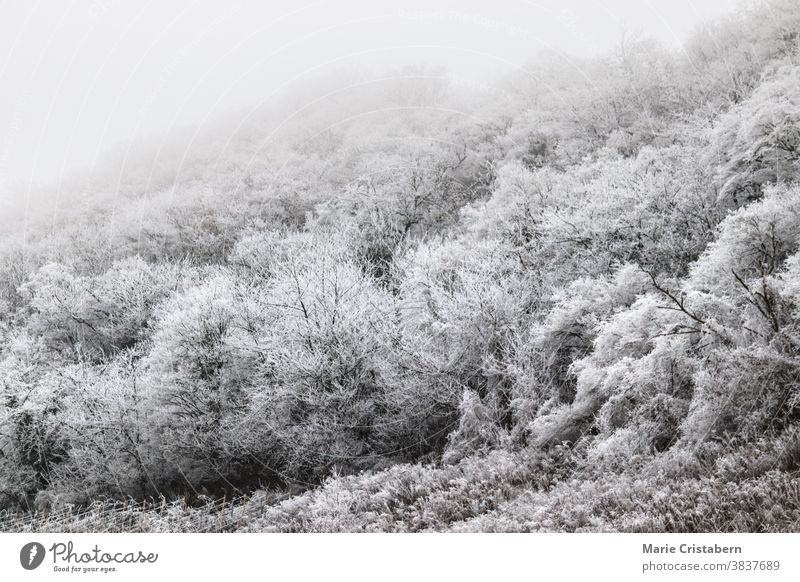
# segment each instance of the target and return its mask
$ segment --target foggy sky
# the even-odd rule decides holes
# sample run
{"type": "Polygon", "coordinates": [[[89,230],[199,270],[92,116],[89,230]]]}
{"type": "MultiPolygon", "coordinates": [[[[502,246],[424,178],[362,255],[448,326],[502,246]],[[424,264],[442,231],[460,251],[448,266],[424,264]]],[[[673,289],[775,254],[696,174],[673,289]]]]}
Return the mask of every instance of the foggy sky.
{"type": "Polygon", "coordinates": [[[408,64],[443,65],[459,77],[479,79],[513,70],[541,50],[552,49],[584,57],[604,52],[620,41],[623,31],[653,37],[670,46],[678,46],[698,23],[735,8],[737,0],[611,0],[481,1],[469,0],[294,2],[199,1],[145,0],[136,3],[117,0],[63,1],[0,2],[0,196],[20,195],[35,184],[54,181],[65,172],[93,168],[101,153],[128,140],[174,131],[176,127],[207,124],[225,112],[262,106],[274,97],[275,91],[342,66],[398,66],[408,64]]]}

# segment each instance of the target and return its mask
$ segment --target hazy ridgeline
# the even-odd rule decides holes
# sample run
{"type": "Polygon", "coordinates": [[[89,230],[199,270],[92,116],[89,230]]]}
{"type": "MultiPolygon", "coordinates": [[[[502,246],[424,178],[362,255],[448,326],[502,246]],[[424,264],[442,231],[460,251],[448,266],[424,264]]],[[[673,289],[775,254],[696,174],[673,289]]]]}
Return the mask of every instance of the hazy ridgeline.
{"type": "MultiPolygon", "coordinates": [[[[33,202],[25,230],[9,224],[0,246],[0,507],[10,512],[53,510],[37,527],[53,529],[504,530],[797,530],[800,518],[800,185],[800,5],[793,0],[774,0],[704,28],[680,51],[670,52],[649,41],[629,41],[603,59],[574,63],[552,54],[537,58],[512,78],[484,87],[449,79],[439,71],[403,70],[381,77],[346,72],[301,89],[224,140],[209,132],[139,157],[109,161],[105,172],[73,180],[33,202]],[[102,500],[109,509],[93,522],[65,512],[102,500]],[[224,517],[214,517],[215,498],[248,496],[224,517]],[[113,500],[163,500],[159,506],[113,505],[113,500]]],[[[0,523],[7,529],[26,528],[23,515],[0,523]]],[[[16,224],[22,210],[8,207],[4,218],[16,224]]]]}

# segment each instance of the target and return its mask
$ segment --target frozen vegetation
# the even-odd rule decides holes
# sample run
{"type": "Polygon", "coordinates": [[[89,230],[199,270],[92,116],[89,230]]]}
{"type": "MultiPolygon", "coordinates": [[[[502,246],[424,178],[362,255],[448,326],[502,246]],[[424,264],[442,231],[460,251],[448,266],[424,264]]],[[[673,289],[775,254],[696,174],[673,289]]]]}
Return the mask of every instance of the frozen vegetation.
{"type": "Polygon", "coordinates": [[[405,70],[382,76],[346,71],[297,90],[230,138],[214,134],[108,164],[106,171],[65,182],[57,199],[42,192],[22,231],[17,207],[7,207],[0,246],[0,530],[16,531],[800,531],[800,159],[800,5],[794,0],[771,0],[699,29],[681,51],[669,51],[648,40],[628,41],[602,59],[581,62],[546,53],[490,87],[468,87],[435,71],[405,70]]]}

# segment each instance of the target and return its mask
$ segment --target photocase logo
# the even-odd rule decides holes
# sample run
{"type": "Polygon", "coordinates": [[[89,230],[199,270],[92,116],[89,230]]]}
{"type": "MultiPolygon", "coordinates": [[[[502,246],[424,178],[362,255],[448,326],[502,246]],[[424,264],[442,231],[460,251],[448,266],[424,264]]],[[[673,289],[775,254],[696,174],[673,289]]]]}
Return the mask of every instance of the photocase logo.
{"type": "Polygon", "coordinates": [[[37,542],[30,542],[23,546],[20,552],[20,562],[23,568],[27,570],[33,570],[40,566],[45,557],[45,549],[43,545],[37,542]]]}

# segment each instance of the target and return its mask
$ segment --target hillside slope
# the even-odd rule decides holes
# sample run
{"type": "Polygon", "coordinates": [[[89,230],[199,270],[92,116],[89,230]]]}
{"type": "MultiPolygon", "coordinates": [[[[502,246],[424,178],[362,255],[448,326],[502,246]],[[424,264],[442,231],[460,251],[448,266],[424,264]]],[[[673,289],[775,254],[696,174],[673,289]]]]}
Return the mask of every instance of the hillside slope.
{"type": "Polygon", "coordinates": [[[438,73],[409,70],[371,80],[353,72],[306,88],[246,129],[152,154],[64,186],[63,197],[0,242],[0,511],[0,528],[9,530],[492,531],[797,531],[800,450],[800,7],[792,0],[770,0],[700,30],[682,52],[672,53],[650,41],[624,43],[618,51],[567,73],[559,55],[542,55],[492,92],[467,91],[438,73]]]}

